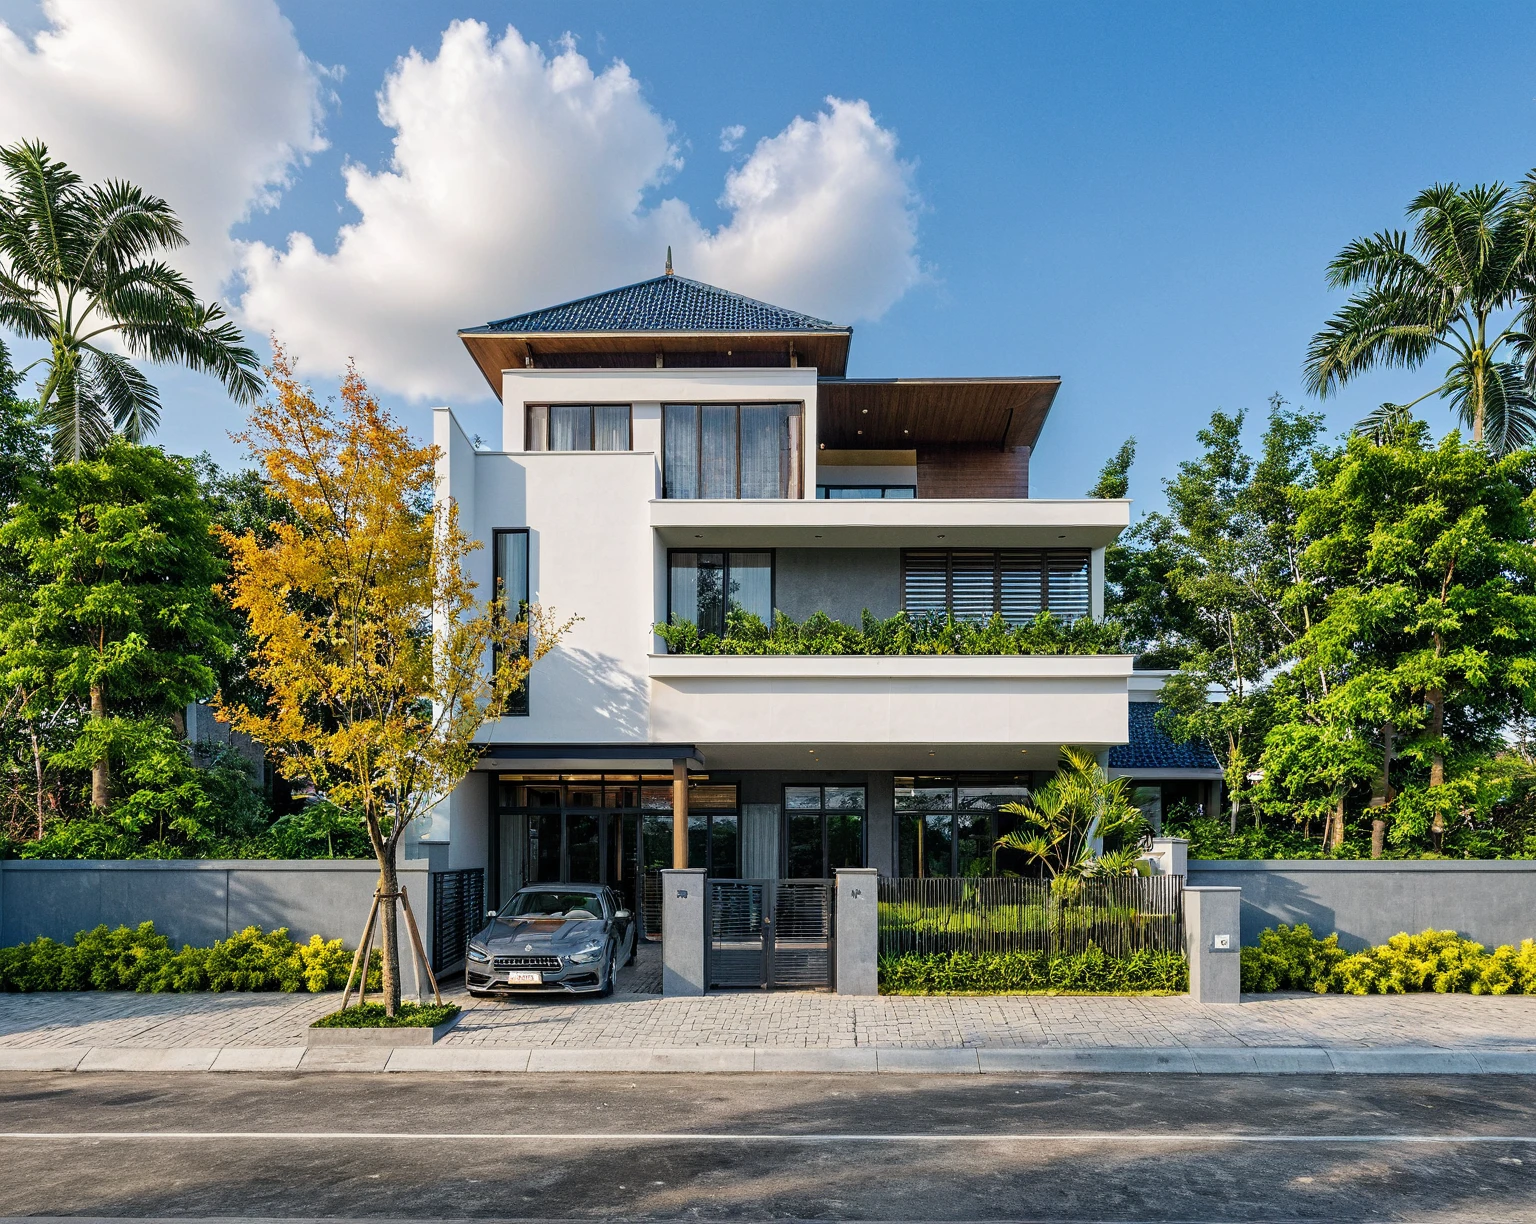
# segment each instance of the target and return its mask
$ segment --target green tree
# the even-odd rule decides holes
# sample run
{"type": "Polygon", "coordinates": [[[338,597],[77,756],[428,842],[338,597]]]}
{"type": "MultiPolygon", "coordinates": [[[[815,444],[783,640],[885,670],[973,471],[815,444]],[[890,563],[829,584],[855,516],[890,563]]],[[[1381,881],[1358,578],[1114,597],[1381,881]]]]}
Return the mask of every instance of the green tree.
{"type": "Polygon", "coordinates": [[[1474,439],[1501,455],[1536,441],[1536,404],[1529,375],[1519,359],[1532,356],[1531,311],[1511,313],[1523,297],[1530,301],[1536,276],[1536,171],[1517,191],[1500,184],[1472,186],[1437,185],[1418,194],[1407,208],[1414,232],[1386,231],[1350,242],[1328,266],[1330,286],[1358,290],[1312,339],[1305,364],[1308,389],[1323,398],[1359,374],[1380,366],[1418,369],[1439,349],[1450,361],[1440,381],[1418,399],[1445,396],[1474,439]]]}
{"type": "Polygon", "coordinates": [[[1102,499],[1122,499],[1127,497],[1129,489],[1129,474],[1134,462],[1136,451],[1136,440],[1133,435],[1124,442],[1114,456],[1105,463],[1094,485],[1086,495],[1091,498],[1102,499]]]}
{"type": "Polygon", "coordinates": [[[116,430],[131,442],[143,441],[158,423],[159,401],[156,389],[128,357],[179,364],[215,376],[238,402],[254,400],[262,387],[258,361],[217,303],[200,303],[186,278],[156,255],[187,243],[179,222],[167,202],[119,180],[88,187],[41,143],[25,142],[0,148],[9,191],[0,191],[0,325],[49,347],[39,391],[40,413],[53,431],[55,458],[78,461],[96,452],[116,430]]]}
{"type": "Polygon", "coordinates": [[[1379,738],[1380,775],[1372,805],[1392,815],[1392,839],[1399,842],[1429,830],[1439,848],[1449,814],[1474,812],[1492,802],[1486,763],[1513,719],[1536,709],[1536,506],[1529,453],[1494,456],[1452,434],[1431,447],[1421,424],[1397,445],[1382,446],[1358,435],[1319,466],[1317,484],[1299,495],[1300,531],[1309,540],[1301,562],[1302,580],[1325,597],[1323,614],[1298,644],[1297,658],[1337,677],[1334,692],[1322,696],[1343,722],[1371,728],[1379,738]],[[1391,776],[1394,757],[1419,768],[1402,791],[1394,793],[1391,776]],[[1406,737],[1400,752],[1393,741],[1400,732],[1406,737]]]}
{"type": "Polygon", "coordinates": [[[1222,760],[1230,804],[1230,827],[1236,831],[1242,794],[1261,753],[1271,707],[1265,684],[1278,658],[1305,630],[1310,614],[1306,598],[1294,586],[1298,549],[1291,492],[1303,478],[1321,425],[1319,417],[1291,410],[1279,396],[1272,398],[1260,457],[1256,463],[1242,447],[1243,414],[1214,413],[1208,426],[1197,434],[1204,453],[1180,465],[1178,475],[1166,483],[1169,511],[1163,531],[1167,561],[1166,584],[1189,613],[1180,669],[1165,685],[1160,723],[1175,739],[1207,741],[1222,760]]]}
{"type": "Polygon", "coordinates": [[[1145,830],[1145,817],[1128,796],[1126,778],[1110,779],[1091,753],[1081,748],[1063,748],[1064,765],[1049,781],[1037,788],[1027,803],[1006,803],[998,811],[1019,816],[1023,827],[1004,834],[996,843],[997,848],[1020,852],[1042,866],[1053,881],[1069,882],[1093,874],[1130,874],[1139,855],[1138,840],[1145,830]]]}
{"type": "Polygon", "coordinates": [[[0,550],[28,579],[30,591],[8,591],[0,610],[0,655],[6,691],[21,687],[39,701],[87,698],[97,751],[92,761],[91,805],[100,812],[110,804],[110,742],[120,733],[106,723],[117,713],[163,719],[214,690],[215,674],[210,662],[228,654],[231,631],[213,589],[223,572],[191,465],[152,449],[113,439],[93,459],[58,466],[49,482],[21,500],[0,530],[0,550]]]}

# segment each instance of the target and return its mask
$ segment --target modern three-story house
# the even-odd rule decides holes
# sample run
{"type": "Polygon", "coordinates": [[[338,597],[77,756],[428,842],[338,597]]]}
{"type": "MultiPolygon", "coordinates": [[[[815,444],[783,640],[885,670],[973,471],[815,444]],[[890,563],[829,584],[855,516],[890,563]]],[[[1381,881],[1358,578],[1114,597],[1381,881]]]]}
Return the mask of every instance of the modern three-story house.
{"type": "Polygon", "coordinates": [[[518,709],[486,727],[481,765],[440,808],[415,849],[450,868],[486,866],[492,902],[528,881],[589,880],[611,883],[630,896],[644,872],[685,864],[744,878],[820,878],[845,865],[904,875],[962,875],[990,862],[1002,804],[1025,797],[1069,743],[1101,753],[1128,742],[1129,655],[737,655],[669,653],[655,626],[685,619],[718,636],[731,609],[803,620],[818,612],[844,622],[932,612],[1021,623],[1048,609],[1059,621],[1103,616],[1103,551],[1128,524],[1128,501],[1029,497],[1035,445],[1060,384],[1056,377],[864,379],[846,377],[852,329],[670,275],[461,331],[462,341],[503,404],[501,448],[477,449],[448,408],[435,412],[441,495],[456,499],[464,530],[485,545],[470,560],[478,584],[582,619],[535,670],[518,709]]]}

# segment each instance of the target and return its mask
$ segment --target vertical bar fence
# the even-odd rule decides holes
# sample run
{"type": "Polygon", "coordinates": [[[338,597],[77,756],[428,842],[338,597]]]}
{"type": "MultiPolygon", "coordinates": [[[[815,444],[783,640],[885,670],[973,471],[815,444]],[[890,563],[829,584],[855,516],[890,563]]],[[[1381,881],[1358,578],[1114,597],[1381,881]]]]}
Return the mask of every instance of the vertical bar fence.
{"type": "Polygon", "coordinates": [[[431,873],[432,938],[431,963],[435,974],[451,969],[463,962],[468,939],[483,924],[485,912],[485,870],[480,868],[431,873]]]}
{"type": "Polygon", "coordinates": [[[1048,880],[1023,878],[879,878],[879,955],[964,953],[981,954],[1026,951],[1077,954],[1094,944],[1110,957],[1125,958],[1139,951],[1183,951],[1183,878],[1176,876],[1135,877],[1076,880],[1054,888],[1048,880]]]}

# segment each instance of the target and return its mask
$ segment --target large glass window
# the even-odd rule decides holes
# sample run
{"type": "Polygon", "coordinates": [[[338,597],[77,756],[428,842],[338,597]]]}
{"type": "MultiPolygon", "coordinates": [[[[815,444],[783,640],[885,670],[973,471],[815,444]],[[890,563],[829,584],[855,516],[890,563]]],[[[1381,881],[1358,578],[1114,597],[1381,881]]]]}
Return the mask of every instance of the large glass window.
{"type": "Polygon", "coordinates": [[[669,623],[687,620],[696,624],[702,634],[724,635],[728,611],[739,610],[755,614],[766,624],[771,624],[773,608],[773,554],[769,552],[726,552],[676,551],[669,554],[669,623]]]}
{"type": "Polygon", "coordinates": [[[1090,614],[1089,554],[1081,551],[1003,550],[908,550],[903,553],[903,606],[909,613],[951,613],[955,618],[984,620],[999,612],[1008,623],[1016,625],[1030,621],[1044,609],[1061,621],[1070,623],[1090,614]]]}
{"type": "MultiPolygon", "coordinates": [[[[524,620],[529,599],[529,531],[524,528],[493,531],[493,581],[495,596],[504,600],[508,615],[524,620]]],[[[526,682],[509,700],[506,714],[525,717],[529,712],[529,686],[526,682]]],[[[500,666],[498,655],[493,660],[493,666],[500,666]]]]}
{"type": "Polygon", "coordinates": [[[865,858],[864,837],[866,798],[864,786],[793,785],[784,787],[785,851],[785,878],[806,878],[829,879],[838,868],[863,867],[865,858]]]}
{"type": "Polygon", "coordinates": [[[631,449],[631,407],[627,405],[530,405],[527,410],[527,451],[627,451],[631,449]]]}
{"type": "Polygon", "coordinates": [[[996,811],[1002,804],[1026,802],[1031,794],[1031,773],[1010,775],[898,776],[895,781],[895,803],[898,832],[898,874],[905,877],[932,877],[1020,873],[1028,867],[1013,855],[993,849],[998,837],[1015,827],[1018,818],[996,811]]]}
{"type": "Polygon", "coordinates": [[[802,491],[802,416],[800,404],[667,404],[663,410],[663,470],[665,498],[744,499],[800,498],[802,491]]]}

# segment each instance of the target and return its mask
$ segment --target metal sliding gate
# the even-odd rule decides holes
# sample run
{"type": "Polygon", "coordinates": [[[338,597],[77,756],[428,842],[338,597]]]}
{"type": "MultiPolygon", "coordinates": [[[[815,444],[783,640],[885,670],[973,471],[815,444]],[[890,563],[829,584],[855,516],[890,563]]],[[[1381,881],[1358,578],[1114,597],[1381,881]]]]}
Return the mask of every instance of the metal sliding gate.
{"type": "Polygon", "coordinates": [[[827,880],[751,880],[713,879],[708,881],[709,903],[708,977],[712,988],[831,989],[833,985],[834,882],[827,880]]]}

